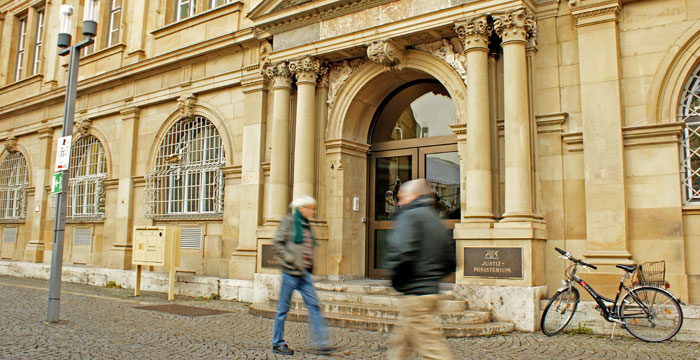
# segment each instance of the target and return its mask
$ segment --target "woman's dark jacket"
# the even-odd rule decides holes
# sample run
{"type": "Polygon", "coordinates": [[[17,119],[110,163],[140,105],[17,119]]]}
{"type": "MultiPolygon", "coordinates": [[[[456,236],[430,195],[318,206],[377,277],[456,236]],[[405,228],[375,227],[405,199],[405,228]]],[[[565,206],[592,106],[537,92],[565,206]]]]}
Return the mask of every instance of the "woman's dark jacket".
{"type": "Polygon", "coordinates": [[[422,196],[410,203],[401,207],[395,217],[394,227],[389,236],[387,255],[387,264],[390,271],[392,285],[397,291],[410,295],[420,295],[437,294],[439,290],[439,281],[447,275],[455,271],[456,261],[455,257],[456,253],[455,242],[439,218],[433,207],[433,198],[422,196]]]}

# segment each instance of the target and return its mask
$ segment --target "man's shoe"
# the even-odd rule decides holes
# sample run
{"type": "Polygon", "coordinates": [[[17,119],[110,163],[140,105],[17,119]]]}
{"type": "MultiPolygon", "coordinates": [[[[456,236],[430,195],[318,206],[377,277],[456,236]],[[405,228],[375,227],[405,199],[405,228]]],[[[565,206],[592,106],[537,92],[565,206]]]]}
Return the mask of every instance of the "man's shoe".
{"type": "Polygon", "coordinates": [[[285,344],[282,345],[274,346],[273,345],[272,349],[274,353],[284,355],[293,355],[294,353],[295,352],[291,349],[285,344]]]}
{"type": "Polygon", "coordinates": [[[330,354],[336,351],[336,348],[332,346],[326,346],[319,348],[317,351],[319,354],[326,355],[330,354]]]}

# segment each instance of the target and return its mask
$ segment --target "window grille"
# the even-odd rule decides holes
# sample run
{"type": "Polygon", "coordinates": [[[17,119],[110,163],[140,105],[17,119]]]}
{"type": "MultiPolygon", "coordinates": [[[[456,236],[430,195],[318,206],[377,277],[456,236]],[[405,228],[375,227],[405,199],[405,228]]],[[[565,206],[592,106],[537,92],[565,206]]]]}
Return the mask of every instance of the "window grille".
{"type": "Polygon", "coordinates": [[[70,178],[68,184],[68,194],[66,218],[74,220],[98,220],[103,219],[105,199],[104,179],[106,178],[106,161],[102,145],[96,137],[89,135],[81,138],[72,145],[70,157],[70,178]]]}
{"type": "Polygon", "coordinates": [[[181,232],[180,247],[183,249],[201,249],[202,231],[202,227],[181,227],[181,232]]]}
{"type": "Polygon", "coordinates": [[[119,35],[121,19],[122,0],[110,0],[109,26],[109,32],[107,35],[107,47],[113,46],[118,43],[119,39],[119,35]]]}
{"type": "Polygon", "coordinates": [[[18,42],[16,58],[15,81],[19,81],[21,77],[21,74],[25,57],[25,50],[24,50],[26,38],[27,26],[27,16],[19,20],[19,25],[18,42]]]}
{"type": "Polygon", "coordinates": [[[680,100],[679,113],[679,121],[684,122],[686,126],[684,127],[683,140],[681,146],[682,157],[681,172],[683,183],[684,195],[686,202],[693,202],[700,201],[700,65],[694,72],[688,81],[680,100]]]}
{"type": "Polygon", "coordinates": [[[220,218],[223,213],[223,199],[224,187],[222,167],[226,161],[220,136],[215,126],[208,120],[202,117],[180,120],[170,128],[160,146],[155,163],[155,170],[147,175],[146,215],[151,218],[220,218]]]}
{"type": "Polygon", "coordinates": [[[34,53],[33,60],[32,75],[38,74],[40,70],[41,60],[41,56],[42,42],[44,27],[44,11],[43,9],[37,12],[37,21],[35,35],[34,53]]]}
{"type": "Polygon", "coordinates": [[[9,153],[0,164],[0,219],[24,219],[26,210],[26,188],[28,185],[28,176],[25,158],[19,151],[9,153]]]}
{"type": "Polygon", "coordinates": [[[3,243],[16,243],[17,235],[17,228],[15,227],[12,227],[8,228],[4,228],[3,231],[3,243]]]}
{"type": "Polygon", "coordinates": [[[74,231],[73,244],[77,246],[92,246],[92,228],[76,228],[74,231]]]}

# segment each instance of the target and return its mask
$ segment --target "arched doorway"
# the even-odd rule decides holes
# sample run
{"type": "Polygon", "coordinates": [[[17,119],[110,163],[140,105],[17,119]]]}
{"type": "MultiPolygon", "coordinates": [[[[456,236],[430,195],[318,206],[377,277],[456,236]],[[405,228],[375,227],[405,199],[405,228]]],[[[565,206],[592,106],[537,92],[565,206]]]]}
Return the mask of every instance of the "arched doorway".
{"type": "Polygon", "coordinates": [[[384,278],[387,274],[385,263],[386,245],[388,234],[393,224],[392,216],[396,211],[397,192],[401,184],[412,179],[426,178],[437,195],[436,207],[447,228],[451,231],[459,220],[461,203],[460,190],[460,174],[456,135],[452,131],[450,125],[455,124],[457,116],[455,107],[446,88],[435,79],[421,79],[404,83],[392,91],[384,100],[375,113],[369,132],[368,141],[370,145],[368,221],[369,228],[368,261],[368,276],[374,278],[384,278]]]}

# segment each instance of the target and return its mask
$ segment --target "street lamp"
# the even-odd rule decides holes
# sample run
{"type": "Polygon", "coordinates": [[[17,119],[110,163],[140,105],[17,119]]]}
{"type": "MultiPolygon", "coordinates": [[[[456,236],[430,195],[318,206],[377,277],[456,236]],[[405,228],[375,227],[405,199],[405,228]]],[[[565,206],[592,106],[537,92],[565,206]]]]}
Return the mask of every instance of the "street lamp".
{"type": "MultiPolygon", "coordinates": [[[[96,35],[97,21],[99,14],[99,0],[86,0],[84,8],[83,34],[84,40],[71,46],[72,21],[73,7],[69,5],[61,5],[58,41],[57,45],[61,50],[57,53],[62,56],[70,55],[66,88],[63,130],[61,135],[65,138],[72,135],[77,87],[77,79],[81,49],[94,43],[93,37],[96,35]]],[[[47,322],[56,322],[60,320],[59,314],[60,306],[60,293],[66,212],[66,196],[68,189],[69,169],[67,165],[61,171],[61,191],[57,195],[56,216],[55,221],[49,289],[47,322]]],[[[70,148],[70,140],[68,140],[68,148],[70,148]]]]}

